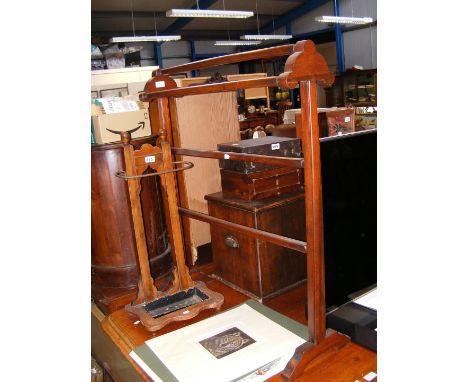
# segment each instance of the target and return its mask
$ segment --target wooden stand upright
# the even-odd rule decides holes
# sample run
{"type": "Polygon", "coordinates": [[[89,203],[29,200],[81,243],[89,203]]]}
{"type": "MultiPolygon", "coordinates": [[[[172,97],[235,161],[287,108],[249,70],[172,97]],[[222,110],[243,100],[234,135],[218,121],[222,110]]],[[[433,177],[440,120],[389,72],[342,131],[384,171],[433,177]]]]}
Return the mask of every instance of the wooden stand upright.
{"type": "Polygon", "coordinates": [[[202,310],[210,308],[220,308],[224,300],[222,295],[208,289],[204,283],[200,282],[194,283],[189,274],[184,255],[181,224],[178,210],[176,194],[176,186],[174,172],[194,167],[190,162],[183,162],[187,166],[180,168],[173,168],[171,149],[169,143],[165,141],[166,135],[165,130],[160,131],[159,147],[148,144],[143,144],[140,150],[135,150],[130,143],[130,134],[126,132],[121,133],[121,140],[124,146],[124,153],[126,169],[126,173],[120,172],[115,175],[127,180],[138,256],[138,260],[141,278],[138,287],[138,296],[134,302],[125,307],[128,311],[137,315],[145,328],[151,331],[155,331],[173,321],[185,320],[194,317],[202,310]],[[140,199],[141,178],[145,176],[155,176],[160,174],[167,225],[169,228],[171,248],[175,266],[173,272],[173,283],[170,289],[165,292],[158,291],[155,286],[150,271],[140,199]],[[143,174],[149,168],[154,169],[156,173],[143,174]]]}

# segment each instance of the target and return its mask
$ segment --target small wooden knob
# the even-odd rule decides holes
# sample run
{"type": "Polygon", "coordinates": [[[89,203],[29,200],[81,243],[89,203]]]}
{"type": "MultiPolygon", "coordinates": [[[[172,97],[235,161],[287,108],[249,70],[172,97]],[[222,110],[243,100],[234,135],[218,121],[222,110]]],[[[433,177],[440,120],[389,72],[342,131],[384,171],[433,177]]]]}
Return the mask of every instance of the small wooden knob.
{"type": "Polygon", "coordinates": [[[167,130],[162,128],[162,129],[159,130],[158,134],[161,141],[165,142],[167,139],[167,130]]]}
{"type": "Polygon", "coordinates": [[[130,133],[126,131],[122,131],[121,133],[120,131],[121,142],[125,144],[129,144],[131,137],[130,133]]]}

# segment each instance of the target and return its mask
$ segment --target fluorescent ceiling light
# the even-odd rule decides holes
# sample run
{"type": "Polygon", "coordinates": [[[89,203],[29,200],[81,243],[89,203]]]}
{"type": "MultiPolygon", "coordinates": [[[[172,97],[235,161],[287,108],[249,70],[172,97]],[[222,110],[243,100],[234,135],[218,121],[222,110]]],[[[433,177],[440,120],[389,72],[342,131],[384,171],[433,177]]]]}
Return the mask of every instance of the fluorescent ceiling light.
{"type": "Polygon", "coordinates": [[[315,18],[315,20],[319,22],[330,23],[356,24],[365,24],[370,23],[374,20],[373,19],[369,17],[354,17],[334,16],[320,16],[315,18]]]}
{"type": "Polygon", "coordinates": [[[114,43],[127,42],[135,42],[156,41],[154,42],[163,41],[174,41],[182,39],[180,35],[176,35],[166,36],[160,35],[162,36],[140,36],[118,37],[112,37],[109,41],[114,43]]]}
{"type": "Polygon", "coordinates": [[[225,41],[216,41],[214,45],[257,45],[261,43],[261,41],[244,41],[232,40],[229,40],[225,41]]]}
{"type": "Polygon", "coordinates": [[[259,35],[244,35],[240,37],[241,39],[246,40],[282,40],[291,39],[292,37],[292,35],[261,35],[257,34],[259,35]]]}
{"type": "Polygon", "coordinates": [[[166,17],[194,17],[217,18],[247,18],[253,16],[254,13],[251,11],[244,11],[222,10],[186,9],[171,9],[166,12],[166,17]]]}

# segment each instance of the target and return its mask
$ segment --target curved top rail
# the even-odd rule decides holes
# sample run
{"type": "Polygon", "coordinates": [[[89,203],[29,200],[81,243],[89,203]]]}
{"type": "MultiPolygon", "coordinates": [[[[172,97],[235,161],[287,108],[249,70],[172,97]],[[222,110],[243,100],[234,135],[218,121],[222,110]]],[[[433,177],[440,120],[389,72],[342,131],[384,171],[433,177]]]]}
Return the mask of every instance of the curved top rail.
{"type": "Polygon", "coordinates": [[[181,73],[193,70],[205,69],[222,65],[237,63],[257,59],[262,59],[287,56],[293,53],[294,49],[294,44],[285,45],[269,48],[260,49],[244,52],[232,54],[206,59],[162,69],[159,70],[160,74],[168,75],[181,73]]]}
{"type": "Polygon", "coordinates": [[[246,80],[231,81],[219,83],[195,85],[189,87],[171,88],[152,91],[147,91],[145,86],[145,92],[140,94],[140,100],[144,102],[148,102],[155,98],[164,96],[167,97],[171,96],[178,97],[189,95],[204,94],[232,91],[249,88],[273,87],[278,85],[278,77],[264,77],[262,78],[246,80]]]}

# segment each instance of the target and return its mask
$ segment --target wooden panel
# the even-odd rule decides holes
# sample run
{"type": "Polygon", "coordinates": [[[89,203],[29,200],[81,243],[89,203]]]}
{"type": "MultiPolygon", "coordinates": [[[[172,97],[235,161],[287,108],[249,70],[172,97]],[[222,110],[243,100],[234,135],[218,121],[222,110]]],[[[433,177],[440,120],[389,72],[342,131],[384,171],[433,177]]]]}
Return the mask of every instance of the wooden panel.
{"type": "MultiPolygon", "coordinates": [[[[256,240],[248,236],[219,227],[213,225],[211,228],[213,258],[216,265],[216,273],[228,281],[234,284],[259,296],[261,293],[258,270],[258,263],[256,247],[256,240]],[[238,241],[238,248],[232,248],[226,245],[225,239],[228,235],[238,241]]],[[[232,222],[255,228],[255,217],[253,213],[240,209],[218,203],[209,202],[209,215],[232,222]]]]}
{"type": "MultiPolygon", "coordinates": [[[[259,241],[259,260],[263,295],[267,296],[279,290],[281,290],[301,280],[306,280],[306,256],[299,252],[273,244],[259,241]]],[[[257,228],[261,230],[279,234],[299,240],[305,240],[305,210],[304,199],[300,199],[281,205],[274,209],[266,209],[259,213],[257,219],[257,228]]]]}
{"type": "MultiPolygon", "coordinates": [[[[211,229],[213,258],[216,264],[216,274],[235,285],[253,294],[259,298],[269,298],[280,291],[306,279],[306,258],[304,254],[273,244],[247,237],[237,233],[212,225],[211,229]],[[230,248],[225,242],[226,235],[230,235],[238,241],[238,248],[230,248]]],[[[305,238],[305,218],[304,193],[296,193],[273,198],[249,202],[222,196],[222,192],[206,196],[209,202],[209,212],[212,216],[243,225],[301,240],[305,238]]]]}
{"type": "MultiPolygon", "coordinates": [[[[237,98],[235,92],[188,96],[176,100],[178,127],[181,147],[187,147],[216,150],[218,143],[240,140],[239,124],[237,116],[237,98]]],[[[187,193],[187,208],[207,213],[208,209],[203,197],[207,194],[221,190],[221,185],[218,161],[191,157],[183,157],[183,160],[188,160],[194,163],[195,167],[188,171],[183,172],[187,193]]],[[[190,229],[192,256],[196,261],[196,247],[208,243],[211,239],[208,224],[191,220],[190,229]]]]}
{"type": "MultiPolygon", "coordinates": [[[[244,90],[244,97],[246,100],[251,99],[268,98],[269,94],[268,86],[264,88],[248,88],[244,90]]],[[[253,73],[251,74],[246,74],[228,75],[227,78],[230,81],[236,81],[240,80],[253,79],[262,78],[266,77],[266,73],[253,73]]]]}

